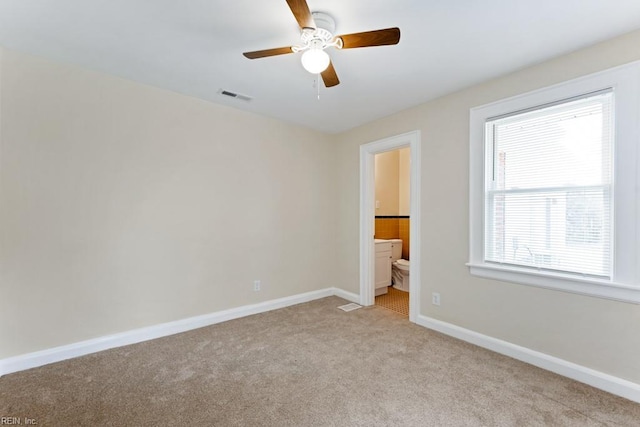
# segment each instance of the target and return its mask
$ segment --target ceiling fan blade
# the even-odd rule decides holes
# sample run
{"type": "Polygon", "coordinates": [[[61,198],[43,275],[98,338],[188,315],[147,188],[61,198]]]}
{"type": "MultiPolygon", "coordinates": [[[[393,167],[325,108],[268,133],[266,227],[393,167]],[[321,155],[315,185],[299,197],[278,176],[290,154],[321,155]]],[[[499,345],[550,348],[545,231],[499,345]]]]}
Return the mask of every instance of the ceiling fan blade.
{"type": "Polygon", "coordinates": [[[384,29],[350,34],[338,36],[338,38],[341,38],[343,43],[343,49],[388,45],[394,45],[398,43],[400,39],[400,29],[396,27],[384,29]]]}
{"type": "Polygon", "coordinates": [[[309,8],[306,0],[286,0],[290,8],[300,27],[301,28],[311,28],[315,29],[316,25],[309,8]]]}
{"type": "Polygon", "coordinates": [[[321,73],[322,78],[324,83],[327,88],[335,86],[339,84],[340,82],[333,66],[332,62],[330,62],[328,67],[321,73]]]}
{"type": "Polygon", "coordinates": [[[292,47],[282,47],[280,48],[276,48],[257,51],[248,52],[242,53],[246,58],[253,59],[261,58],[266,57],[293,53],[292,47]]]}

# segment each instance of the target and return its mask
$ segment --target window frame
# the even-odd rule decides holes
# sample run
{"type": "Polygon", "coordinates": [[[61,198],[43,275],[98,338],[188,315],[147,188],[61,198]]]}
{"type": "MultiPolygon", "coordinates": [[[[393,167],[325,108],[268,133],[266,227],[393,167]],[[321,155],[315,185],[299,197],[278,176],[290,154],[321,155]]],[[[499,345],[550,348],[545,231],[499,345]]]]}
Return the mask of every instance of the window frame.
{"type": "Polygon", "coordinates": [[[589,75],[531,92],[472,108],[470,114],[470,249],[468,266],[471,274],[479,277],[633,303],[640,304],[640,225],[640,198],[637,192],[640,187],[640,148],[640,61],[589,75]],[[485,166],[486,156],[485,125],[488,119],[512,114],[541,107],[611,88],[614,93],[614,171],[613,237],[613,266],[610,280],[557,272],[484,262],[485,202],[485,166]]]}
{"type": "MultiPolygon", "coordinates": [[[[606,219],[603,234],[606,238],[609,257],[607,264],[608,268],[606,274],[584,273],[586,277],[592,277],[598,280],[603,279],[608,280],[611,276],[613,251],[611,245],[613,238],[613,190],[614,186],[612,173],[614,144],[613,126],[609,126],[609,135],[603,142],[607,147],[605,151],[611,154],[603,158],[607,163],[601,165],[608,170],[611,181],[604,182],[600,184],[586,184],[581,186],[567,185],[557,182],[550,186],[529,186],[499,189],[492,186],[497,183],[495,175],[499,169],[498,162],[497,147],[500,143],[496,126],[504,126],[505,121],[511,124],[522,119],[523,115],[529,115],[525,120],[530,118],[532,114],[538,117],[547,117],[555,111],[549,112],[549,108],[566,108],[566,104],[571,104],[575,109],[577,103],[589,103],[593,105],[594,99],[600,97],[606,97],[603,101],[612,108],[610,113],[602,115],[603,123],[613,124],[613,105],[615,101],[612,89],[608,88],[594,93],[588,93],[553,103],[539,106],[503,116],[487,118],[485,122],[485,174],[484,178],[485,182],[484,192],[485,200],[485,233],[484,260],[489,263],[514,266],[518,268],[536,269],[573,275],[581,275],[578,271],[565,270],[546,265],[537,266],[530,264],[520,264],[516,261],[499,260],[495,253],[490,249],[494,247],[490,242],[495,238],[493,225],[497,218],[493,213],[492,202],[496,201],[496,196],[502,196],[506,199],[518,195],[525,197],[543,193],[556,198],[569,195],[573,192],[598,189],[602,191],[602,196],[608,195],[609,203],[605,215],[606,219]]],[[[551,237],[547,228],[546,238],[551,237]]],[[[600,170],[598,176],[604,171],[600,170]]]]}

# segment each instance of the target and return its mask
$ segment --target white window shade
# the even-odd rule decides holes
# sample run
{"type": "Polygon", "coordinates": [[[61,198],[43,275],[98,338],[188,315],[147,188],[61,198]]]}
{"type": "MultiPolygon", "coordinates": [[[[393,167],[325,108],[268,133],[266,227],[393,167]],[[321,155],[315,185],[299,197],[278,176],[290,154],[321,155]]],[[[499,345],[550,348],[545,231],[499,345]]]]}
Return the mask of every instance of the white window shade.
{"type": "Polygon", "coordinates": [[[610,279],[612,275],[613,253],[613,128],[613,92],[607,90],[487,120],[485,128],[485,199],[484,262],[610,279]]]}

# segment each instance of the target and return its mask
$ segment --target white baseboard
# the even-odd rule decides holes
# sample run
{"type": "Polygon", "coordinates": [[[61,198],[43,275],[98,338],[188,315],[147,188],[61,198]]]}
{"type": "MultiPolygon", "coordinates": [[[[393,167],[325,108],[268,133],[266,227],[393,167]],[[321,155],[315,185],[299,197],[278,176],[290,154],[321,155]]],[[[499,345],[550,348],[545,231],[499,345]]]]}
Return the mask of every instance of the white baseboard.
{"type": "Polygon", "coordinates": [[[455,325],[421,315],[418,318],[417,324],[425,327],[476,345],[513,358],[575,380],[636,402],[640,403],[640,384],[635,383],[607,374],[552,356],[472,331],[455,325]]]}
{"type": "Polygon", "coordinates": [[[334,293],[332,294],[336,296],[337,296],[354,303],[360,304],[360,295],[337,288],[333,288],[334,293]]]}
{"type": "Polygon", "coordinates": [[[0,376],[101,351],[141,342],[171,335],[251,315],[265,312],[330,296],[335,295],[351,301],[358,296],[337,288],[324,289],[263,302],[217,312],[119,333],[13,357],[0,360],[0,376]]]}

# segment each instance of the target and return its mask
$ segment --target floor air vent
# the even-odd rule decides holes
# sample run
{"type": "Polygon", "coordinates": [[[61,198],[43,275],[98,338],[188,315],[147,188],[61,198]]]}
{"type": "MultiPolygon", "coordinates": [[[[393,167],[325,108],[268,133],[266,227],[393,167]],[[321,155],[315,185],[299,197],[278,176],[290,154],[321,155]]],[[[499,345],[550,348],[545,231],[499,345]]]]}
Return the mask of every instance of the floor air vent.
{"type": "Polygon", "coordinates": [[[251,101],[252,99],[250,96],[244,95],[221,89],[217,92],[221,95],[232,98],[240,100],[247,102],[251,101]]]}
{"type": "Polygon", "coordinates": [[[362,308],[362,306],[355,303],[351,303],[337,307],[340,309],[346,312],[352,311],[357,309],[362,308]]]}

